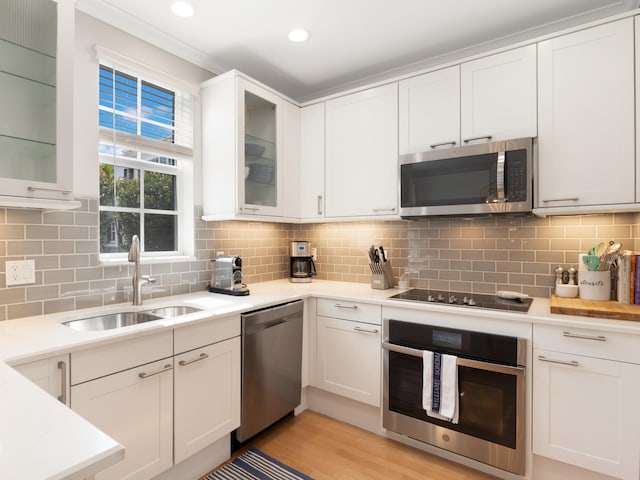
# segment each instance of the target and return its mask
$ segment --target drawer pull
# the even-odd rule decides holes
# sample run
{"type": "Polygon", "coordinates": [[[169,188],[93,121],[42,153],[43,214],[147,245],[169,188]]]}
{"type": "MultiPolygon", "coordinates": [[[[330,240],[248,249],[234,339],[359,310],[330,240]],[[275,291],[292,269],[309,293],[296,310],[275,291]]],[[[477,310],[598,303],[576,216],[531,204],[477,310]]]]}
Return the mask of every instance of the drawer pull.
{"type": "Polygon", "coordinates": [[[590,335],[574,334],[570,332],[564,331],[563,334],[564,337],[581,339],[597,341],[604,342],[608,339],[604,336],[600,335],[590,335]]]}
{"type": "Polygon", "coordinates": [[[444,146],[455,146],[457,142],[455,141],[447,141],[449,142],[445,142],[433,144],[430,145],[430,148],[433,149],[444,146]]]}
{"type": "Polygon", "coordinates": [[[67,403],[67,377],[66,362],[62,361],[57,362],[57,367],[60,371],[61,385],[60,384],[61,390],[61,395],[58,396],[58,400],[62,403],[66,405],[67,403]]]}
{"type": "Polygon", "coordinates": [[[186,366],[197,362],[205,359],[209,357],[209,355],[205,353],[201,353],[197,358],[190,360],[181,360],[178,362],[180,366],[186,366]]]}
{"type": "Polygon", "coordinates": [[[368,329],[357,326],[352,329],[357,332],[365,333],[376,334],[380,331],[379,330],[374,328],[375,329],[368,329]]]}
{"type": "Polygon", "coordinates": [[[139,377],[144,379],[153,376],[160,374],[173,369],[173,365],[172,364],[168,364],[164,366],[164,367],[154,371],[148,372],[143,372],[139,373],[139,377]]]}
{"type": "Polygon", "coordinates": [[[540,355],[539,357],[538,355],[538,360],[545,362],[546,362],[577,367],[580,365],[579,362],[575,361],[569,361],[553,359],[550,359],[546,357],[540,355]]]}
{"type": "Polygon", "coordinates": [[[355,310],[359,309],[357,305],[345,305],[341,304],[337,303],[339,304],[334,304],[334,307],[337,308],[346,309],[355,310]]]}

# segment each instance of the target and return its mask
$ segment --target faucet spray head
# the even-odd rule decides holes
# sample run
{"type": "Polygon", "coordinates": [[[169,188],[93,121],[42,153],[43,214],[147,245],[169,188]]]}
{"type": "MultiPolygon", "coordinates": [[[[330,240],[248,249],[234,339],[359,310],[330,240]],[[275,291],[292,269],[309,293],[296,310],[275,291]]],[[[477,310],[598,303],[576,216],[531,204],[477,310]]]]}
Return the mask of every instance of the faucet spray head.
{"type": "Polygon", "coordinates": [[[128,261],[130,262],[134,262],[134,263],[139,261],[140,251],[140,246],[139,239],[137,235],[133,235],[132,238],[130,249],[128,255],[128,261]]]}

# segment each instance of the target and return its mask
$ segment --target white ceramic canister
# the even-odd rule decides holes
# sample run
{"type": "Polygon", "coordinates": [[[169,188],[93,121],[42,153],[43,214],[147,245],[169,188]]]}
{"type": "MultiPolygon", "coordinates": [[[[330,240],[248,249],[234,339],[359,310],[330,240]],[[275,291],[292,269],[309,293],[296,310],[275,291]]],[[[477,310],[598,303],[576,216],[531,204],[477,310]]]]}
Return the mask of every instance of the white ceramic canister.
{"type": "Polygon", "coordinates": [[[604,301],[610,300],[611,290],[611,271],[579,271],[578,275],[579,295],[581,299],[589,300],[604,301]]]}

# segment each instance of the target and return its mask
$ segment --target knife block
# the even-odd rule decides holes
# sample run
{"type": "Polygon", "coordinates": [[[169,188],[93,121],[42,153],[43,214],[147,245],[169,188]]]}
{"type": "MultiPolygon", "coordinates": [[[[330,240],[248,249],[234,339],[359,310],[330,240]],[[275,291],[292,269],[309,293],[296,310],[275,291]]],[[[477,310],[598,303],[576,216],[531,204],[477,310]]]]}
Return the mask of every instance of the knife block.
{"type": "Polygon", "coordinates": [[[393,288],[393,274],[391,266],[389,261],[381,263],[370,263],[369,265],[372,273],[371,278],[371,289],[386,289],[393,288]]]}

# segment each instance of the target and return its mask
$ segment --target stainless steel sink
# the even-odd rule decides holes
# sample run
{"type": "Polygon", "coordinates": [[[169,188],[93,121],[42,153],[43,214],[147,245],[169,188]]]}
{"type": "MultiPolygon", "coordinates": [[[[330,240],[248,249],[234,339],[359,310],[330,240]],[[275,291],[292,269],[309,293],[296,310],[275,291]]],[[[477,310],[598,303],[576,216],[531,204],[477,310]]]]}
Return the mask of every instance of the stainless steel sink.
{"type": "Polygon", "coordinates": [[[203,309],[189,306],[166,306],[152,309],[145,312],[163,317],[168,318],[184,315],[200,311],[203,309]]]}
{"type": "Polygon", "coordinates": [[[63,324],[75,330],[84,331],[98,331],[124,327],[138,324],[163,318],[162,316],[148,312],[118,312],[114,313],[64,322],[63,324]]]}

